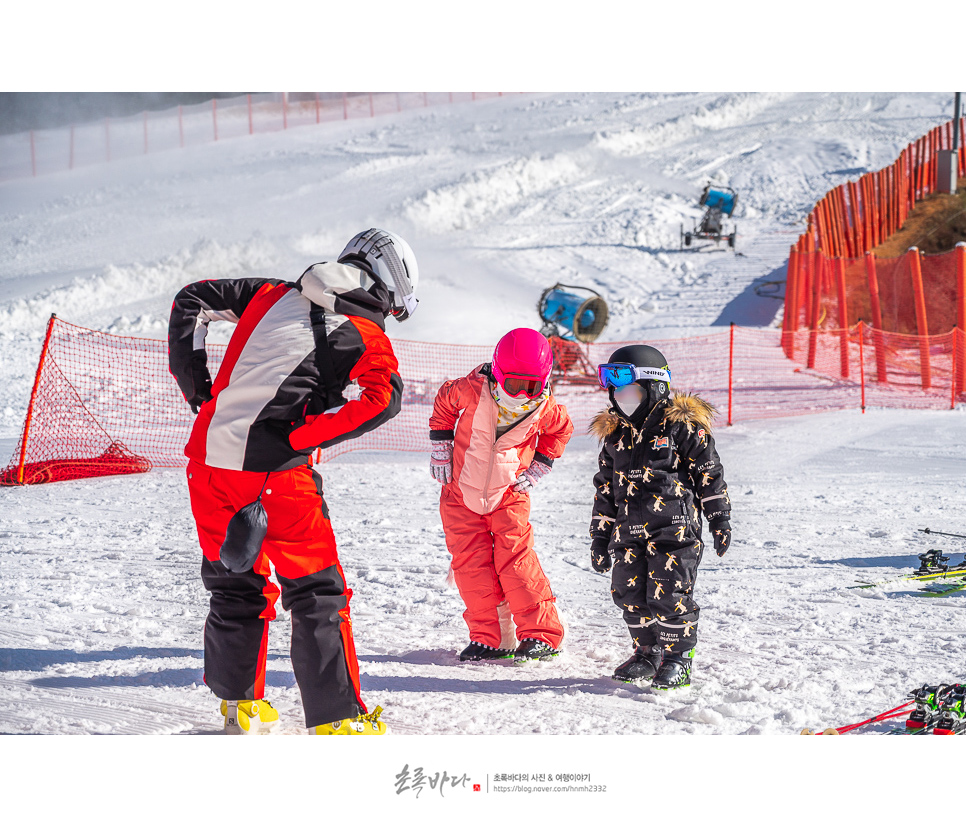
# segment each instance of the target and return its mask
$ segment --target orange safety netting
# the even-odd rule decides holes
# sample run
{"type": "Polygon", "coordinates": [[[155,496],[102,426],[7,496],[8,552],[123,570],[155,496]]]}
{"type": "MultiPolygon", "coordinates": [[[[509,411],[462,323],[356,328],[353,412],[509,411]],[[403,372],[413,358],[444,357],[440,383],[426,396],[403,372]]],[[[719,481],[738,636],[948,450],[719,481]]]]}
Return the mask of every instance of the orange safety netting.
{"type": "Polygon", "coordinates": [[[912,249],[898,258],[881,258],[868,254],[855,258],[829,258],[818,252],[799,254],[793,252],[789,262],[784,323],[786,331],[851,327],[861,321],[883,331],[912,335],[932,335],[946,333],[966,323],[966,245],[959,245],[953,251],[927,256],[912,249]]]}
{"type": "MultiPolygon", "coordinates": [[[[879,258],[871,251],[896,233],[902,226],[916,202],[939,190],[940,155],[946,153],[955,177],[966,175],[966,149],[961,142],[955,150],[953,121],[938,126],[905,148],[892,165],[830,190],[808,215],[808,228],[791,248],[788,262],[783,327],[787,339],[797,330],[842,329],[862,322],[876,330],[923,337],[949,333],[955,328],[966,329],[966,244],[959,244],[954,251],[925,256],[914,247],[898,258],[879,258]]],[[[959,134],[966,128],[966,120],[959,119],[959,134]]]]}
{"type": "MultiPolygon", "coordinates": [[[[793,333],[736,327],[703,336],[651,342],[670,360],[673,387],[701,395],[719,410],[719,423],[865,406],[949,408],[963,399],[964,340],[962,331],[923,339],[876,331],[861,325],[850,330],[793,333]]],[[[30,484],[185,465],[183,451],[194,417],[168,370],[166,341],[124,337],[82,328],[51,318],[22,436],[9,466],[0,473],[0,485],[30,484]]],[[[490,358],[493,346],[440,345],[396,340],[394,344],[405,386],[401,414],[373,432],[322,452],[320,461],[354,450],[429,451],[428,422],[436,393],[442,381],[463,375],[490,358]]],[[[615,343],[577,344],[556,342],[555,395],[569,410],[578,433],[586,433],[591,417],[608,404],[606,394],[596,386],[595,369],[619,346],[615,343]]],[[[208,345],[209,363],[215,375],[224,355],[224,346],[208,345]]]]}
{"type": "MultiPolygon", "coordinates": [[[[808,227],[793,248],[803,253],[818,251],[829,257],[856,257],[875,248],[892,235],[902,226],[915,203],[938,190],[939,153],[946,151],[954,152],[957,177],[966,176],[966,146],[962,143],[954,150],[954,123],[949,121],[932,129],[929,133],[909,144],[892,164],[878,171],[866,173],[855,182],[840,185],[828,192],[808,215],[808,227]]],[[[959,136],[964,135],[966,120],[959,119],[959,136]]]]}
{"type": "Polygon", "coordinates": [[[249,94],[210,100],[204,103],[174,107],[159,111],[146,110],[137,116],[106,118],[98,121],[0,136],[0,181],[29,176],[36,177],[89,165],[186,148],[234,138],[338,121],[377,117],[409,110],[502,97],[510,92],[321,92],[249,94]]]}

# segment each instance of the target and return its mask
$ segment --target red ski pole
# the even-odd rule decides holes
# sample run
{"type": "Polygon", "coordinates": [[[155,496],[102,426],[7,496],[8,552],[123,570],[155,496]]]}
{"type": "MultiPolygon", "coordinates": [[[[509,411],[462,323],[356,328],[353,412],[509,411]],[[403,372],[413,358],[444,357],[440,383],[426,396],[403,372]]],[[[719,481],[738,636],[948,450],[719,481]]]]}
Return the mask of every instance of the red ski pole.
{"type": "MultiPolygon", "coordinates": [[[[866,725],[880,721],[887,720],[891,718],[897,718],[912,711],[912,709],[905,709],[916,702],[913,700],[866,720],[838,728],[831,728],[820,734],[825,735],[840,735],[866,725]]],[[[810,729],[806,728],[801,733],[801,735],[816,735],[810,729]]]]}

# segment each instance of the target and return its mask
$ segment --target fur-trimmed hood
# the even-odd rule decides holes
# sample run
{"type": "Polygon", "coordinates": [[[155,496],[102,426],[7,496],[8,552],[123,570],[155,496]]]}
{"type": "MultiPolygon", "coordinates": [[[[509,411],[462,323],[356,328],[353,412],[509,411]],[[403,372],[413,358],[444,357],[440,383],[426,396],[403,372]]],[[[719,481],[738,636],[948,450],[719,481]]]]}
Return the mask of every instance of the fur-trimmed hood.
{"type": "MultiPolygon", "coordinates": [[[[711,432],[713,419],[716,409],[709,403],[697,395],[675,391],[665,406],[664,420],[697,426],[711,432]]],[[[590,423],[590,433],[602,441],[611,435],[621,424],[630,425],[625,419],[612,408],[607,408],[596,415],[590,423]]]]}

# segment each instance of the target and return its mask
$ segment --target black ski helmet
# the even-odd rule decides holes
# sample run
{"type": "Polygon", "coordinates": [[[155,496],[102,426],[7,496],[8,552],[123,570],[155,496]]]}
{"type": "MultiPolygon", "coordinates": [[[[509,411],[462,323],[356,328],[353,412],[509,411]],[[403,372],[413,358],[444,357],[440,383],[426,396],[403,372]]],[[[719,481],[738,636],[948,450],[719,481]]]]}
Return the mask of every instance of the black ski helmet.
{"type": "MultiPolygon", "coordinates": [[[[613,352],[608,361],[610,363],[625,363],[640,368],[655,368],[667,370],[670,374],[667,360],[660,351],[650,345],[626,345],[613,352]]],[[[640,405],[628,419],[635,424],[643,420],[655,405],[670,396],[670,385],[663,380],[649,379],[641,379],[636,382],[646,391],[640,405]]],[[[619,411],[614,396],[615,389],[608,386],[608,397],[613,407],[619,411]]]]}

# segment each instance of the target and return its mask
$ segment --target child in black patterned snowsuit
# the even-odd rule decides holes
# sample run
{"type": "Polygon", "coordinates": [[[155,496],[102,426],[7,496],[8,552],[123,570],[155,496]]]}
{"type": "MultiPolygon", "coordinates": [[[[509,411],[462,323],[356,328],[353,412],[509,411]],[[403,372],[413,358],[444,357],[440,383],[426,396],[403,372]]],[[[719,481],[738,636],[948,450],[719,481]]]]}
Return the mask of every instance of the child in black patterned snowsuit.
{"type": "Polygon", "coordinates": [[[600,384],[607,389],[613,407],[597,415],[590,430],[602,441],[591,530],[593,568],[606,574],[613,562],[612,591],[614,602],[621,608],[634,644],[634,655],[615,670],[614,679],[637,682],[652,679],[652,689],[672,689],[690,685],[699,609],[692,596],[697,569],[702,556],[701,511],[707,517],[717,555],[722,556],[730,542],[730,501],[711,431],[713,408],[698,396],[670,391],[670,372],[664,356],[652,346],[636,345],[620,348],[598,371],[600,384]]]}

